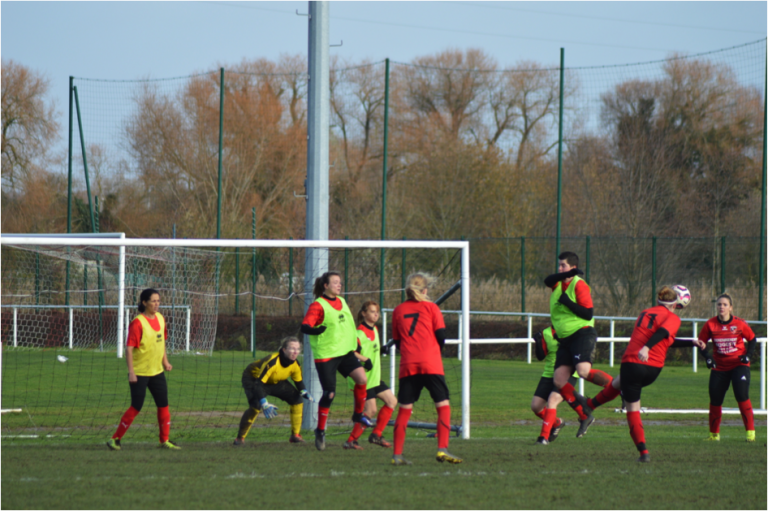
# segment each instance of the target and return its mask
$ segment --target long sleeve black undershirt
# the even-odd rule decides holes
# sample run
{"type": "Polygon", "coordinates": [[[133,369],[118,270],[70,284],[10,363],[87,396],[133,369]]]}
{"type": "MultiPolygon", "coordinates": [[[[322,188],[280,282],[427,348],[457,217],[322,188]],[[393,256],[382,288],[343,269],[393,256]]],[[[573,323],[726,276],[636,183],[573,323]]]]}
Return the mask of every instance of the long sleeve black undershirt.
{"type": "Polygon", "coordinates": [[[647,342],[645,346],[651,349],[657,344],[670,336],[669,332],[664,328],[659,328],[651,337],[647,342]]]}
{"type": "Polygon", "coordinates": [[[441,351],[442,351],[444,347],[445,341],[447,337],[446,328],[442,328],[435,331],[435,335],[436,339],[441,351]]]}
{"type": "Polygon", "coordinates": [[[547,287],[553,288],[557,283],[572,277],[579,275],[585,275],[579,268],[574,268],[566,272],[553,274],[548,276],[544,280],[544,282],[547,287]]]}
{"type": "Polygon", "coordinates": [[[578,304],[569,298],[566,293],[562,293],[558,301],[560,303],[567,307],[570,311],[578,317],[587,321],[591,320],[593,318],[594,308],[587,308],[583,306],[578,304]]]}
{"type": "Polygon", "coordinates": [[[537,360],[541,361],[546,358],[546,353],[543,336],[540,332],[534,336],[535,346],[535,353],[537,360]]]}

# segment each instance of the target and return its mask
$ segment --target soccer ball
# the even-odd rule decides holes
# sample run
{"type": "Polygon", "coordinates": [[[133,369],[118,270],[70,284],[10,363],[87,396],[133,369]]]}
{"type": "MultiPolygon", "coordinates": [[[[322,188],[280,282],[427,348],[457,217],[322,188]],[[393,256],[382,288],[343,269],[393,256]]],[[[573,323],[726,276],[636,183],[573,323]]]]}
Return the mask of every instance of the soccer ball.
{"type": "Polygon", "coordinates": [[[688,306],[691,300],[691,294],[687,287],[680,285],[675,285],[671,288],[677,293],[677,302],[675,306],[676,309],[682,309],[688,306]]]}

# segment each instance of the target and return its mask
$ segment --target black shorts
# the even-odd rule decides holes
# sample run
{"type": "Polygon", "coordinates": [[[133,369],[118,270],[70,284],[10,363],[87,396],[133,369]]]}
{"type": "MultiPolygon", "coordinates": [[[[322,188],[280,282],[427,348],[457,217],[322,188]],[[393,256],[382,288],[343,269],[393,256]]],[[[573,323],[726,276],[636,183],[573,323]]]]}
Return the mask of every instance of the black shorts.
{"type": "Polygon", "coordinates": [[[621,394],[626,403],[632,403],[640,401],[641,393],[641,389],[652,384],[657,379],[663,368],[629,362],[623,362],[620,369],[621,387],[621,394]]]}
{"type": "Polygon", "coordinates": [[[131,398],[131,406],[138,411],[141,411],[148,388],[158,408],[163,408],[168,406],[168,398],[167,383],[164,372],[154,376],[137,376],[137,382],[133,383],[129,383],[131,398]]]}
{"type": "Polygon", "coordinates": [[[302,399],[298,390],[290,383],[286,380],[273,384],[265,384],[250,375],[242,377],[242,384],[249,404],[252,408],[261,409],[260,400],[269,397],[275,397],[290,405],[294,405],[302,403],[302,399]]]}
{"type": "Polygon", "coordinates": [[[559,346],[556,355],[555,364],[555,368],[565,365],[575,367],[577,363],[586,362],[592,363],[595,355],[597,339],[597,331],[592,327],[586,327],[578,330],[569,336],[560,340],[559,346]]]}
{"type": "Polygon", "coordinates": [[[710,370],[709,386],[710,404],[714,406],[722,406],[726,394],[732,382],[736,401],[740,403],[749,399],[750,371],[750,367],[741,365],[729,371],[722,371],[710,370]]]}
{"type": "Polygon", "coordinates": [[[380,381],[380,383],[378,386],[371,388],[367,390],[366,400],[375,399],[379,393],[383,392],[390,389],[390,388],[384,381],[380,381]]]}
{"type": "MultiPolygon", "coordinates": [[[[539,381],[538,385],[534,393],[534,397],[540,397],[546,401],[551,393],[552,392],[557,390],[554,384],[553,377],[542,377],[539,381]]],[[[568,381],[572,386],[576,386],[577,380],[575,377],[571,376],[568,381]]]]}
{"type": "Polygon", "coordinates": [[[423,388],[427,388],[432,398],[435,403],[449,399],[449,392],[444,375],[430,374],[418,374],[405,377],[399,379],[399,383],[398,400],[400,404],[407,405],[415,403],[419,398],[423,388]]]}
{"type": "Polygon", "coordinates": [[[336,372],[338,371],[344,378],[348,377],[355,369],[363,367],[353,352],[351,351],[345,355],[333,358],[324,362],[315,361],[315,365],[318,374],[318,378],[324,393],[328,393],[335,392],[336,388],[336,372]]]}

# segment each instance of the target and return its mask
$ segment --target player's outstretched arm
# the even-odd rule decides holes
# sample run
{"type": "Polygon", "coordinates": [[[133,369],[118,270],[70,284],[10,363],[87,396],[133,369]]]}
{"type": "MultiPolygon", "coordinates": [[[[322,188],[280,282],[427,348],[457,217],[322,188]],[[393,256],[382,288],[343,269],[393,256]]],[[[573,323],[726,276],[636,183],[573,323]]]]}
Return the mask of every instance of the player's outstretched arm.
{"type": "Polygon", "coordinates": [[[535,344],[535,353],[537,360],[541,361],[546,358],[546,346],[544,341],[542,332],[537,332],[533,337],[535,344]]]}
{"type": "Polygon", "coordinates": [[[577,276],[583,276],[584,274],[579,268],[574,268],[566,272],[553,274],[548,276],[544,279],[544,284],[548,287],[553,288],[557,283],[572,277],[577,276]]]}

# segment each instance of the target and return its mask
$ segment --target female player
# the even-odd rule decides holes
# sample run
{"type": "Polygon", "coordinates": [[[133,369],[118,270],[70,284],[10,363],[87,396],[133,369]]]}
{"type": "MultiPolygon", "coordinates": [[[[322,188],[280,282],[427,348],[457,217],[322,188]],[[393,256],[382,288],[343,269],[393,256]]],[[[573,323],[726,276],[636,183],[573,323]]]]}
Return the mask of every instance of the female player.
{"type": "Polygon", "coordinates": [[[325,450],[325,429],[331,404],[335,396],[337,371],[344,377],[350,377],[354,382],[354,413],[352,419],[355,423],[360,422],[366,426],[374,426],[369,418],[363,414],[366,398],[367,379],[363,368],[354,353],[357,346],[357,336],[353,316],[346,302],[341,296],[341,281],[340,274],[336,272],[326,272],[315,280],[313,294],[316,299],[309,307],[301,325],[301,332],[310,336],[310,343],[319,381],[323,391],[318,408],[318,423],[315,432],[315,445],[318,450],[325,450]]]}
{"type": "Polygon", "coordinates": [[[302,398],[312,401],[303,383],[301,367],[297,359],[301,351],[301,342],[295,337],[287,337],[282,340],[280,350],[256,361],[248,365],[242,375],[242,385],[250,407],[242,414],[237,437],[234,442],[234,446],[242,446],[251,427],[261,411],[268,420],[277,416],[277,407],[267,402],[267,397],[273,396],[287,403],[290,407],[291,433],[289,443],[305,443],[300,433],[303,409],[302,398]],[[287,381],[289,377],[294,381],[295,387],[287,381]]]}
{"type": "Polygon", "coordinates": [[[446,337],[445,326],[441,310],[427,298],[431,279],[424,273],[416,273],[408,276],[406,290],[408,300],[396,307],[393,313],[392,328],[394,341],[401,353],[399,376],[399,409],[394,430],[394,453],[392,465],[410,465],[411,463],[402,456],[408,421],[412,413],[413,405],[419,398],[422,389],[427,388],[436,406],[438,418],[437,425],[438,451],[436,459],[440,462],[461,463],[462,459],[449,453],[450,417],[449,391],[445,380],[442,359],[442,350],[446,337]]]}
{"type": "Polygon", "coordinates": [[[646,446],[643,426],[640,416],[640,398],[642,388],[650,385],[657,379],[664,365],[668,347],[691,347],[692,343],[700,348],[705,344],[697,339],[691,340],[674,340],[682,320],[673,312],[684,307],[690,302],[690,292],[683,286],[677,285],[673,287],[663,286],[657,296],[657,306],[644,310],[638,318],[630,338],[629,344],[621,360],[620,374],[594,398],[586,401],[585,405],[592,409],[612,400],[621,393],[626,403],[626,414],[631,436],[640,454],[638,462],[650,462],[650,456],[646,446]]]}
{"type": "Polygon", "coordinates": [[[148,388],[157,406],[157,417],[159,425],[159,448],[179,450],[179,446],[169,440],[170,422],[167,385],[164,371],[172,371],[172,366],[168,361],[166,349],[167,327],[164,318],[159,312],[160,296],[157,290],[149,288],[141,292],[138,305],[139,315],[130,323],[126,351],[126,357],[131,398],[131,405],[121,418],[119,427],[107,444],[111,450],[120,450],[122,438],[142,408],[148,388]]]}
{"type": "MultiPolygon", "coordinates": [[[[367,392],[364,415],[368,417],[374,417],[377,413],[376,398],[381,399],[385,404],[378,413],[376,426],[368,439],[369,443],[387,448],[392,446],[382,435],[384,429],[387,425],[397,403],[397,399],[388,386],[381,378],[380,341],[376,324],[380,316],[379,304],[374,301],[365,301],[357,315],[358,328],[357,333],[358,348],[355,354],[366,370],[367,384],[367,392]]],[[[360,423],[356,423],[347,441],[343,446],[346,449],[363,450],[357,441],[365,430],[365,426],[360,423]]],[[[349,388],[354,388],[354,382],[348,379],[349,388]]]]}
{"type": "Polygon", "coordinates": [[[756,346],[756,336],[749,326],[740,318],[733,316],[732,298],[727,294],[722,294],[716,301],[717,315],[706,322],[698,337],[705,345],[712,339],[714,346],[714,358],[710,351],[701,351],[710,371],[709,388],[710,403],[709,410],[709,420],[710,434],[708,440],[720,441],[719,431],[722,413],[722,405],[731,382],[746,431],[746,442],[755,442],[755,432],[753,410],[749,396],[750,374],[750,361],[754,354],[756,346]]]}

